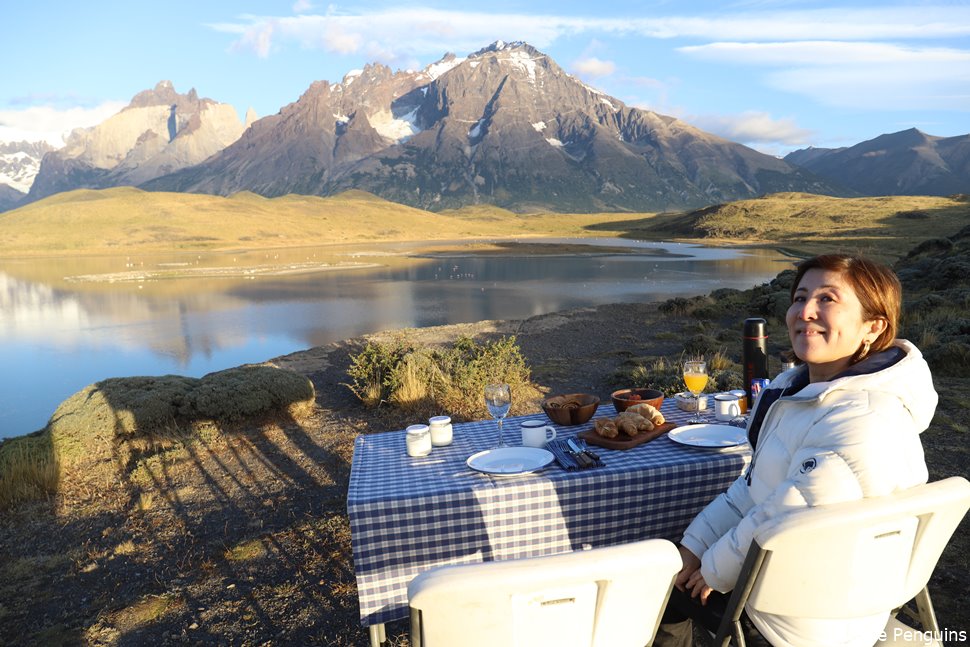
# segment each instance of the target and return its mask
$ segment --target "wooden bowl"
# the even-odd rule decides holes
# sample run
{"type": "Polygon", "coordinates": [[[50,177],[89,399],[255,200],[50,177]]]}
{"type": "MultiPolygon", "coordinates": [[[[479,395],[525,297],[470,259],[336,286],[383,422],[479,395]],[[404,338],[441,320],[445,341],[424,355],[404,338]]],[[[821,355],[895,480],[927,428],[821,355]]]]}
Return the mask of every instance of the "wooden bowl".
{"type": "Polygon", "coordinates": [[[662,392],[658,390],[645,388],[631,388],[616,391],[611,394],[612,401],[617,413],[624,411],[629,407],[637,404],[646,403],[651,405],[659,410],[664,400],[664,396],[662,392]],[[632,398],[629,396],[636,396],[632,398]]]}
{"type": "Polygon", "coordinates": [[[589,394],[576,393],[563,395],[552,396],[543,401],[542,407],[548,417],[556,424],[569,426],[583,424],[591,419],[598,407],[601,399],[597,396],[589,394]]]}

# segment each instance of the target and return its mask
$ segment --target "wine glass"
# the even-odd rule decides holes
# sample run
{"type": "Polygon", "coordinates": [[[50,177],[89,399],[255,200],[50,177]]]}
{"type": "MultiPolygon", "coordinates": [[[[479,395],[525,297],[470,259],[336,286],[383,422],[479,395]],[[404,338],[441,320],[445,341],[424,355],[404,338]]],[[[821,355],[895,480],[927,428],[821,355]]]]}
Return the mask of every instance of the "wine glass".
{"type": "Polygon", "coordinates": [[[507,384],[487,384],[484,391],[486,405],[491,416],[497,420],[499,431],[499,439],[498,446],[502,447],[506,446],[503,434],[503,419],[508,415],[511,405],[511,397],[510,386],[507,384]]]}
{"type": "Polygon", "coordinates": [[[695,397],[695,411],[694,415],[687,423],[694,424],[703,423],[704,419],[700,415],[700,405],[699,396],[705,389],[708,379],[708,375],[706,362],[702,360],[689,360],[684,362],[683,373],[684,380],[688,391],[695,397]]]}

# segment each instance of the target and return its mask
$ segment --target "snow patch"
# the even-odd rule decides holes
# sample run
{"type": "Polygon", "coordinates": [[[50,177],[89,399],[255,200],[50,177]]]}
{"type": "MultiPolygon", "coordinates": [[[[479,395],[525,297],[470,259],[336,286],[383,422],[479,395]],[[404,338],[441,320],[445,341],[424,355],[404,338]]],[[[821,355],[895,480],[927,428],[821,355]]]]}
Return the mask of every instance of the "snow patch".
{"type": "Polygon", "coordinates": [[[469,64],[472,69],[473,67],[473,69],[480,65],[480,61],[471,61],[469,64]]]}
{"type": "Polygon", "coordinates": [[[552,146],[560,148],[564,146],[563,142],[555,138],[546,138],[546,141],[552,146]]]}
{"type": "Polygon", "coordinates": [[[531,124],[532,126],[536,131],[541,133],[547,126],[545,122],[544,121],[541,121],[531,124]]]}
{"type": "Polygon", "coordinates": [[[485,120],[481,119],[469,130],[468,134],[469,138],[473,139],[478,138],[481,134],[481,130],[485,120]]]}
{"type": "Polygon", "coordinates": [[[614,112],[618,112],[619,109],[610,101],[604,96],[605,97],[601,98],[601,102],[609,106],[614,112]]]}
{"type": "Polygon", "coordinates": [[[348,86],[358,77],[362,75],[363,71],[362,69],[355,69],[346,73],[343,79],[343,85],[348,86]]]}
{"type": "Polygon", "coordinates": [[[416,124],[418,108],[400,117],[394,117],[391,113],[384,111],[369,116],[370,123],[375,130],[382,136],[398,143],[405,141],[420,132],[420,128],[416,124]]]}
{"type": "Polygon", "coordinates": [[[349,121],[349,117],[345,115],[334,113],[333,115],[335,119],[338,123],[342,123],[345,124],[349,121]]]}
{"type": "Polygon", "coordinates": [[[528,74],[532,83],[536,82],[536,59],[525,52],[517,51],[512,51],[509,55],[508,60],[513,67],[521,70],[528,74]]]}
{"type": "Polygon", "coordinates": [[[464,57],[456,57],[448,61],[442,61],[429,65],[424,71],[434,80],[455,67],[459,65],[467,59],[464,57]]]}

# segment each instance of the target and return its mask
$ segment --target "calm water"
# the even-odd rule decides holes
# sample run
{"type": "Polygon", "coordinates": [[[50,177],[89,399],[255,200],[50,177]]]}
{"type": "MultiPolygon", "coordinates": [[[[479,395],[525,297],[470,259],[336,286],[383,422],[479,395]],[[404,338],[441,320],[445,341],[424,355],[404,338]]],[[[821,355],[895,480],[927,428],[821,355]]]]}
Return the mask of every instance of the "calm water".
{"type": "Polygon", "coordinates": [[[0,359],[4,368],[0,381],[0,439],[42,428],[59,403],[86,385],[108,377],[174,374],[195,376],[381,330],[497,319],[515,319],[577,307],[618,302],[643,302],[706,293],[720,287],[748,288],[772,277],[790,264],[790,260],[771,250],[732,250],[606,239],[546,242],[589,242],[589,252],[545,256],[512,249],[499,255],[468,252],[418,255],[419,244],[378,244],[252,253],[0,261],[0,359]],[[323,264],[356,263],[355,269],[320,271],[323,264]],[[270,272],[284,266],[288,274],[270,272]]]}

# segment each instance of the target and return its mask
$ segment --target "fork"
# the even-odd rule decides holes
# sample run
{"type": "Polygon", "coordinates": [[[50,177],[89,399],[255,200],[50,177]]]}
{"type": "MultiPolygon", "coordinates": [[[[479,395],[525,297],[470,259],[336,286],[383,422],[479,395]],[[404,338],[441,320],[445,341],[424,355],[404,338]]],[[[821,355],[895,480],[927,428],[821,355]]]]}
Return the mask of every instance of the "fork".
{"type": "Polygon", "coordinates": [[[590,450],[586,440],[582,438],[577,438],[576,440],[581,450],[589,456],[594,460],[598,462],[601,460],[599,455],[590,450]]]}

